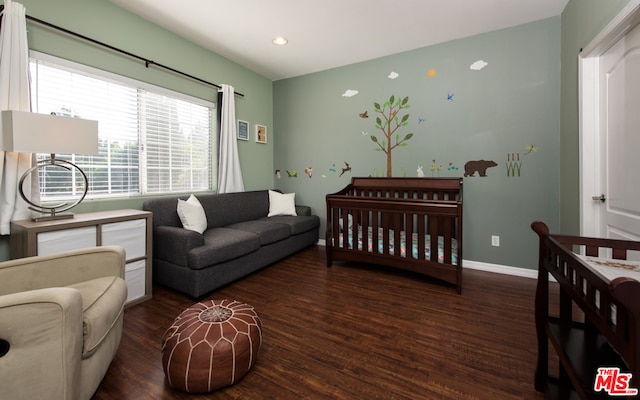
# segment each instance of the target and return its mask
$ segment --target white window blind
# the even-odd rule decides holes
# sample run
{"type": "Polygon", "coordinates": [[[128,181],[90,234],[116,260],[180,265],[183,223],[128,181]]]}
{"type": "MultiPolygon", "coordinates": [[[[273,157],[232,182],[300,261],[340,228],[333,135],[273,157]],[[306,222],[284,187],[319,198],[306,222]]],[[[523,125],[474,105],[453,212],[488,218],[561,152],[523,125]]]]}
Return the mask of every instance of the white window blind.
{"type": "Polygon", "coordinates": [[[210,128],[212,116],[211,110],[191,103],[144,91],[140,91],[141,123],[141,133],[145,144],[146,166],[143,170],[142,179],[147,192],[151,193],[197,191],[210,189],[211,152],[210,147],[210,128]]]}
{"type": "MultiPolygon", "coordinates": [[[[33,112],[51,113],[97,120],[99,128],[99,155],[56,155],[56,157],[74,162],[86,173],[89,181],[89,196],[93,198],[153,193],[187,192],[210,189],[214,186],[213,161],[215,103],[207,102],[129,79],[61,60],[50,60],[48,56],[40,55],[30,59],[33,112]]],[[[40,169],[42,200],[54,200],[70,197],[83,190],[81,173],[55,168],[40,169]]],[[[47,158],[49,154],[42,154],[39,158],[47,158]]]]}

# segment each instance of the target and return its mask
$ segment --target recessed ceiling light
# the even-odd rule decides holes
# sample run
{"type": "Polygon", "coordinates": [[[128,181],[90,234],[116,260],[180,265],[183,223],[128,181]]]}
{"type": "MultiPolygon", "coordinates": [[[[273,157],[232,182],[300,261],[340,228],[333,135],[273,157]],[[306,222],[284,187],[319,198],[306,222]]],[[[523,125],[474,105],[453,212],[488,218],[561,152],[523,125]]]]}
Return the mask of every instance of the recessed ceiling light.
{"type": "Polygon", "coordinates": [[[288,40],[286,38],[279,36],[274,38],[273,37],[272,41],[275,45],[282,46],[286,45],[288,42],[288,40]]]}

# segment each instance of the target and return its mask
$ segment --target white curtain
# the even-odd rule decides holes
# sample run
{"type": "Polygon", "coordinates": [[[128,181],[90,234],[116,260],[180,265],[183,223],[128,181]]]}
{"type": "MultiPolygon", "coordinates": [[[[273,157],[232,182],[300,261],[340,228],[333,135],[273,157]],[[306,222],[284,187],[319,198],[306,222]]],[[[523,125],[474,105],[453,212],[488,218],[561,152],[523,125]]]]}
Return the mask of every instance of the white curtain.
{"type": "Polygon", "coordinates": [[[218,187],[218,193],[240,192],[244,191],[244,187],[237,148],[236,131],[235,104],[234,87],[227,85],[221,85],[222,98],[221,113],[221,125],[219,143],[218,187]]]}
{"type": "MultiPolygon", "coordinates": [[[[25,9],[23,5],[9,0],[5,0],[0,33],[0,110],[31,111],[29,80],[29,65],[25,9]]],[[[6,235],[10,233],[10,221],[29,218],[30,214],[27,203],[20,198],[18,191],[18,183],[20,178],[35,162],[35,154],[6,152],[0,151],[0,234],[6,235]]],[[[34,201],[39,201],[39,191],[37,183],[34,178],[34,183],[29,180],[25,181],[24,194],[34,201]]]]}

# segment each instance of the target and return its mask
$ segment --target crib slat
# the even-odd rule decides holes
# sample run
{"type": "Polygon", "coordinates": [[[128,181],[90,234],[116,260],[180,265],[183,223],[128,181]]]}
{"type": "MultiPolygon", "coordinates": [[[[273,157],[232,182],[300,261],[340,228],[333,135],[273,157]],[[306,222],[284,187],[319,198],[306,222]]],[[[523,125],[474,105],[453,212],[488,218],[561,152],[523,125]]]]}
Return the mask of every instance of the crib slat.
{"type": "Polygon", "coordinates": [[[372,241],[373,247],[373,252],[377,253],[379,252],[377,244],[378,244],[380,239],[379,236],[380,221],[379,220],[379,214],[376,210],[374,213],[373,211],[373,219],[372,223],[373,237],[372,241]]]}
{"type": "Polygon", "coordinates": [[[401,230],[399,229],[394,229],[393,231],[394,239],[393,244],[394,242],[393,251],[393,255],[397,257],[401,257],[401,230]]]}
{"type": "Polygon", "coordinates": [[[439,221],[437,216],[430,216],[429,226],[430,246],[430,260],[433,262],[438,262],[438,225],[439,221]]]}
{"type": "Polygon", "coordinates": [[[414,214],[405,214],[405,229],[406,251],[406,258],[413,258],[413,250],[414,246],[413,239],[414,228],[413,224],[414,220],[414,214]]]}
{"type": "Polygon", "coordinates": [[[418,218],[418,260],[425,260],[425,239],[426,231],[427,215],[419,215],[418,218]]]}
{"type": "Polygon", "coordinates": [[[342,211],[338,208],[333,208],[335,209],[331,209],[332,215],[332,222],[333,226],[332,231],[332,237],[333,245],[336,247],[340,247],[340,245],[338,239],[340,232],[341,227],[339,225],[339,219],[340,211],[342,211]]]}
{"type": "Polygon", "coordinates": [[[443,252],[444,258],[443,262],[445,263],[452,264],[452,225],[451,221],[447,218],[447,220],[444,225],[443,230],[443,252]]]}
{"type": "Polygon", "coordinates": [[[616,248],[612,250],[612,258],[615,259],[626,260],[627,258],[627,253],[626,249],[622,249],[616,248]]]}
{"type": "Polygon", "coordinates": [[[389,218],[390,218],[388,213],[381,212],[381,225],[382,229],[381,230],[383,247],[382,245],[382,254],[389,254],[389,229],[390,223],[389,218]]]}

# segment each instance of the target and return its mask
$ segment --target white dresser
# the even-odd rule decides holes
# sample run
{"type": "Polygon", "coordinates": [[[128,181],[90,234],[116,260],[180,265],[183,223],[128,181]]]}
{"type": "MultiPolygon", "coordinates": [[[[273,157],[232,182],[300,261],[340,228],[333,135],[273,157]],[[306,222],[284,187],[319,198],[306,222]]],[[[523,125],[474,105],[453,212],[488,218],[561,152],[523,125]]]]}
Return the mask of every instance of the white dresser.
{"type": "Polygon", "coordinates": [[[74,218],[68,219],[34,222],[30,220],[11,221],[10,254],[12,259],[38,255],[46,255],[58,252],[96,246],[116,245],[124,247],[126,251],[126,264],[125,277],[128,287],[127,306],[152,298],[152,259],[151,255],[152,243],[152,213],[133,209],[76,214],[74,218]]]}

